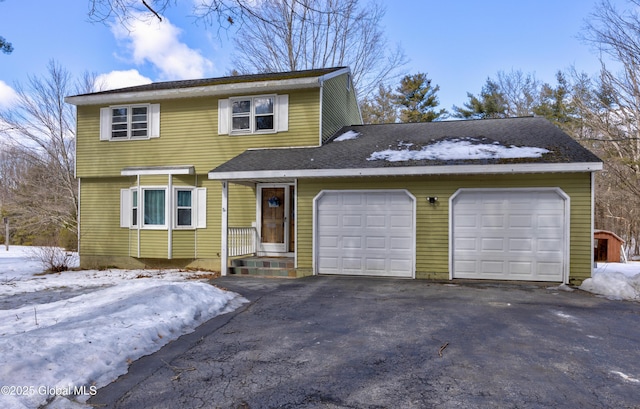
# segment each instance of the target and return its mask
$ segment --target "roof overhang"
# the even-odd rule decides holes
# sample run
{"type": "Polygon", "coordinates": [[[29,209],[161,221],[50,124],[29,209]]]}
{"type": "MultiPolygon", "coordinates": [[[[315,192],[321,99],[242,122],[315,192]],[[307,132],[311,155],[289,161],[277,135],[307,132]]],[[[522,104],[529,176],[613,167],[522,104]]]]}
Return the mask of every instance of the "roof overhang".
{"type": "Polygon", "coordinates": [[[170,99],[245,94],[270,93],[302,89],[319,88],[325,80],[351,71],[347,68],[343,68],[321,76],[317,76],[276,80],[253,81],[181,88],[109,93],[99,93],[66,97],[65,102],[78,106],[88,105],[133,103],[165,100],[170,99]]]}
{"type": "Polygon", "coordinates": [[[193,165],[183,165],[179,166],[163,166],[141,167],[129,167],[121,169],[121,176],[130,176],[153,175],[191,175],[195,174],[195,169],[193,165]]]}
{"type": "Polygon", "coordinates": [[[214,180],[228,180],[228,181],[308,178],[356,177],[379,176],[417,176],[440,175],[483,174],[537,173],[556,173],[593,172],[602,170],[603,165],[599,162],[589,162],[585,163],[561,163],[543,164],[539,163],[515,164],[469,165],[419,166],[372,168],[350,169],[308,169],[278,170],[219,172],[212,171],[208,173],[208,178],[214,180]]]}

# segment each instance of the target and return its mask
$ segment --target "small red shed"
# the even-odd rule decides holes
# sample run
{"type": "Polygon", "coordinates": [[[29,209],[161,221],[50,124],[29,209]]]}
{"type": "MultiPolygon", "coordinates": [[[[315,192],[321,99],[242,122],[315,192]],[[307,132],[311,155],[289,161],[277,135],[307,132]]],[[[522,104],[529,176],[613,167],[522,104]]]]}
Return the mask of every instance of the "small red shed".
{"type": "Polygon", "coordinates": [[[626,262],[626,258],[623,251],[624,240],[611,231],[599,230],[594,230],[594,258],[596,262],[626,262]]]}

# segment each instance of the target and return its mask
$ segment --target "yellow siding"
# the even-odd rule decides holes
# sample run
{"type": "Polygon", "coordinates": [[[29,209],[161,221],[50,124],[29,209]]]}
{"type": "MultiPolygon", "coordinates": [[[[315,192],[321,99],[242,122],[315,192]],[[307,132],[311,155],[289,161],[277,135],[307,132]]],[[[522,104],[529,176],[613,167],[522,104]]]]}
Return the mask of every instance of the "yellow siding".
{"type": "Polygon", "coordinates": [[[449,198],[460,188],[508,188],[531,187],[560,187],[570,198],[571,209],[570,244],[570,279],[580,281],[591,276],[591,191],[589,174],[531,174],[527,175],[457,176],[437,176],[426,178],[415,177],[407,178],[356,178],[298,180],[298,251],[297,256],[299,268],[312,269],[313,205],[313,198],[322,190],[377,189],[407,189],[417,198],[416,231],[416,278],[449,279],[449,198]],[[427,196],[438,196],[438,201],[435,206],[427,204],[427,196]]]}
{"type": "Polygon", "coordinates": [[[122,168],[140,166],[194,165],[198,174],[204,174],[249,148],[264,147],[303,146],[318,145],[320,100],[318,89],[289,92],[289,131],[271,134],[235,136],[218,135],[218,98],[189,98],[166,101],[160,101],[160,138],[147,140],[129,141],[99,141],[100,106],[78,106],[77,125],[77,176],[83,177],[119,176],[122,168]]]}
{"type": "Polygon", "coordinates": [[[196,232],[195,230],[172,230],[172,258],[179,259],[191,259],[196,258],[195,254],[196,232]]]}
{"type": "Polygon", "coordinates": [[[322,138],[324,142],[343,126],[361,124],[361,117],[354,90],[348,75],[344,74],[325,81],[323,92],[322,138]]]}
{"type": "Polygon", "coordinates": [[[140,231],[140,258],[168,258],[168,230],[154,230],[144,229],[140,231]]]}
{"type": "Polygon", "coordinates": [[[129,254],[130,230],[119,228],[120,222],[120,189],[127,188],[133,185],[135,178],[121,178],[106,178],[94,179],[86,178],[81,180],[80,207],[81,222],[80,227],[80,255],[86,254],[101,255],[121,255],[125,256],[129,254]]]}
{"type": "Polygon", "coordinates": [[[195,234],[196,248],[195,257],[220,260],[221,215],[221,203],[222,191],[220,182],[207,179],[203,177],[198,177],[199,187],[203,187],[207,189],[207,223],[205,229],[197,229],[195,234]]]}

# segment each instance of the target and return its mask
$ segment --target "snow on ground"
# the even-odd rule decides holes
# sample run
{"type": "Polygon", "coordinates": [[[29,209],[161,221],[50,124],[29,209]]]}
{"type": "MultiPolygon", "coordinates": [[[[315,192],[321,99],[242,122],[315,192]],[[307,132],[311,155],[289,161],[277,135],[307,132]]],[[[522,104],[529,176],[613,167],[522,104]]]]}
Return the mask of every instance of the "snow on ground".
{"type": "MultiPolygon", "coordinates": [[[[9,252],[0,246],[0,300],[10,306],[0,312],[0,408],[35,408],[50,401],[48,408],[89,407],[76,402],[85,402],[98,388],[106,385],[127,371],[128,364],[142,356],[152,353],[183,334],[191,332],[200,324],[217,315],[231,311],[248,301],[237,294],[221,290],[201,280],[188,280],[198,273],[170,270],[90,270],[41,275],[42,267],[33,257],[29,248],[12,245],[9,252]],[[37,294],[58,293],[53,301],[45,302],[37,294]]],[[[580,289],[612,298],[640,301],[640,262],[624,263],[599,263],[592,278],[585,280],[580,289]]]]}
{"type": "Polygon", "coordinates": [[[531,147],[503,146],[499,142],[487,143],[483,143],[481,139],[468,137],[470,138],[457,138],[449,140],[444,140],[425,146],[418,150],[414,149],[408,149],[413,145],[401,142],[397,145],[399,149],[389,149],[372,153],[367,160],[385,160],[392,162],[415,160],[454,160],[477,159],[524,158],[537,158],[550,151],[543,148],[531,147]]]}
{"type": "Polygon", "coordinates": [[[73,403],[61,395],[68,395],[73,401],[84,402],[100,387],[105,386],[127,371],[129,363],[151,353],[217,315],[232,311],[248,301],[237,294],[219,289],[205,282],[191,279],[199,273],[171,270],[98,270],[75,271],[41,275],[42,267],[33,257],[29,247],[11,246],[8,252],[0,247],[0,300],[10,303],[17,299],[23,300],[0,312],[0,408],[36,408],[52,400],[50,407],[89,407],[73,403]],[[36,294],[60,292],[55,301],[42,303],[36,294]],[[22,302],[29,299],[31,293],[36,303],[22,302]],[[63,297],[66,291],[70,298],[63,297]]]}
{"type": "Polygon", "coordinates": [[[627,263],[598,263],[596,268],[591,278],[585,280],[580,287],[582,290],[605,296],[610,299],[640,301],[640,262],[629,262],[627,263]]]}

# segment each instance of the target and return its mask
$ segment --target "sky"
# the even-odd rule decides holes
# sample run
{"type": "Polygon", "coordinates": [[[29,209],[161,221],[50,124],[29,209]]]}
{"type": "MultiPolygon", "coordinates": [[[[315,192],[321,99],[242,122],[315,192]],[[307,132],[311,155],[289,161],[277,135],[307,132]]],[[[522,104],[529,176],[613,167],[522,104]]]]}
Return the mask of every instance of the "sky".
{"type": "MultiPolygon", "coordinates": [[[[76,398],[80,403],[73,404],[63,397],[57,396],[48,409],[90,409],[89,405],[82,404],[99,388],[108,384],[127,371],[130,362],[155,351],[183,334],[192,332],[197,326],[217,315],[232,311],[248,302],[242,295],[222,290],[207,283],[205,279],[186,279],[198,273],[173,270],[83,270],[41,275],[42,267],[35,257],[33,248],[13,245],[5,252],[4,245],[0,251],[0,386],[4,387],[0,395],[0,407],[12,409],[37,408],[51,396],[79,392],[76,398]],[[4,389],[8,386],[27,387],[19,390],[4,389]]],[[[615,300],[640,301],[640,262],[599,263],[591,278],[585,280],[579,288],[615,300]]],[[[576,291],[573,287],[563,285],[546,287],[550,291],[576,291]]],[[[640,381],[622,373],[617,374],[636,384],[640,381]]]]}
{"type": "MultiPolygon", "coordinates": [[[[403,71],[408,74],[423,72],[440,88],[438,95],[441,107],[450,110],[453,105],[461,105],[468,101],[467,93],[479,94],[488,77],[496,78],[498,71],[518,70],[534,74],[538,80],[555,85],[555,73],[573,66],[589,74],[595,74],[599,68],[598,54],[578,38],[587,18],[594,10],[597,0],[540,0],[524,1],[502,0],[437,0],[379,0],[387,8],[382,24],[389,46],[401,45],[409,61],[403,71]]],[[[54,60],[78,78],[85,72],[97,73],[110,88],[160,81],[225,76],[233,69],[230,56],[234,51],[232,39],[235,30],[221,30],[216,26],[206,26],[190,17],[190,2],[181,0],[178,7],[168,10],[162,23],[136,24],[130,31],[114,23],[91,23],[88,17],[90,0],[0,0],[0,35],[13,44],[15,50],[10,55],[0,54],[0,109],[9,106],[16,84],[26,84],[30,76],[45,77],[48,62],[54,60]]],[[[619,9],[628,6],[627,0],[611,0],[619,9]]]]}

